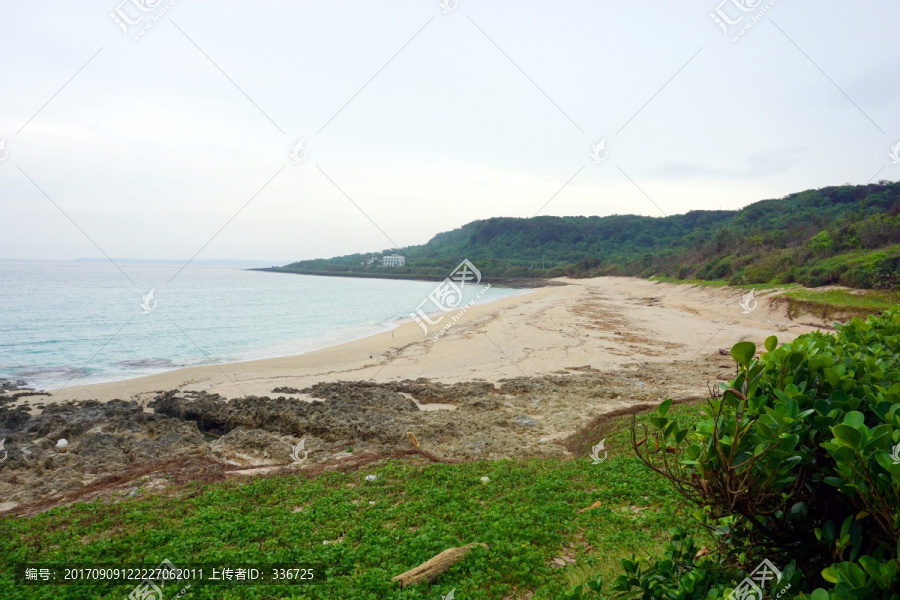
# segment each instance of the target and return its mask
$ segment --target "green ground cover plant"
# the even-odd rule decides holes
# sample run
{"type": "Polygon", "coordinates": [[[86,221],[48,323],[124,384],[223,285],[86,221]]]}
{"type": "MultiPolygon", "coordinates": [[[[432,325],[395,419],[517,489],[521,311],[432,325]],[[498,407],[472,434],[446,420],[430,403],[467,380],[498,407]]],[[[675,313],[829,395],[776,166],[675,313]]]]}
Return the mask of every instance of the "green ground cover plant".
{"type": "Polygon", "coordinates": [[[532,591],[535,598],[558,598],[589,573],[614,573],[621,557],[649,549],[661,550],[672,523],[687,516],[678,513],[675,493],[635,457],[628,443],[627,421],[605,439],[609,458],[597,466],[586,458],[563,460],[484,461],[455,465],[419,465],[393,461],[364,471],[326,474],[310,479],[300,476],[261,477],[247,482],[196,484],[170,494],[150,495],[112,502],[97,501],[56,508],[31,518],[0,518],[0,596],[4,599],[126,599],[133,586],[26,586],[13,583],[13,568],[19,562],[126,563],[158,563],[167,558],[175,564],[222,562],[267,563],[318,563],[325,569],[327,583],[311,586],[192,586],[183,599],[327,599],[438,599],[454,589],[456,600],[518,598],[532,591]],[[399,590],[390,578],[417,565],[445,549],[482,541],[491,548],[477,549],[441,576],[435,585],[423,584],[399,590]],[[575,558],[576,564],[554,569],[551,560],[561,554],[575,558]],[[366,474],[376,474],[376,481],[365,481],[366,474]],[[578,512],[599,501],[599,508],[578,512]]]}

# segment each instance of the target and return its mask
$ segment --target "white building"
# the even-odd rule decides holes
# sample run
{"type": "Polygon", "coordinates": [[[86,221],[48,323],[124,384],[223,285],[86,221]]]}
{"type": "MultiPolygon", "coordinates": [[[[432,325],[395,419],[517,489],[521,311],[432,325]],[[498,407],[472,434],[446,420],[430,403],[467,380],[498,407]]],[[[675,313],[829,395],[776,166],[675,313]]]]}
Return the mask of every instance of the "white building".
{"type": "Polygon", "coordinates": [[[400,255],[393,254],[393,255],[384,256],[382,259],[383,267],[390,267],[403,266],[405,263],[405,257],[400,255]]]}

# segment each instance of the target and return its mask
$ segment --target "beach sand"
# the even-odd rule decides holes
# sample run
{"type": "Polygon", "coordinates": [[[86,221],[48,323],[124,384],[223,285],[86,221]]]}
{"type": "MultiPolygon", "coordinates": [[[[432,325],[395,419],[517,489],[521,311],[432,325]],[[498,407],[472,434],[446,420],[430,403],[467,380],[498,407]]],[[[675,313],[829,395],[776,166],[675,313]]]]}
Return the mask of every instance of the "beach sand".
{"type": "Polygon", "coordinates": [[[295,356],[186,368],[149,376],[113,382],[63,388],[40,402],[94,399],[105,401],[117,398],[147,401],[163,390],[206,391],[227,397],[280,395],[272,390],[281,387],[302,389],[316,383],[346,380],[385,382],[424,377],[436,382],[450,383],[480,379],[493,383],[505,378],[546,375],[579,366],[605,370],[636,363],[685,361],[711,354],[745,339],[760,345],[767,336],[777,334],[780,344],[823,325],[812,317],[804,317],[804,325],[786,318],[784,307],[771,301],[771,291],[756,294],[756,308],[747,314],[740,304],[742,292],[736,289],[661,283],[627,277],[607,277],[590,279],[559,279],[568,285],[539,288],[526,294],[472,307],[436,342],[433,338],[455,313],[451,313],[425,335],[419,325],[411,320],[390,331],[343,344],[295,356]]]}
{"type": "MultiPolygon", "coordinates": [[[[157,493],[175,493],[181,481],[215,480],[274,472],[307,473],[356,468],[413,453],[415,461],[458,461],[539,458],[569,459],[582,456],[605,437],[603,416],[648,410],[667,398],[686,403],[700,401],[736,375],[729,348],[738,341],[749,340],[760,346],[773,333],[784,343],[823,324],[806,315],[801,323],[789,320],[769,290],[742,308],[742,291],[723,287],[677,285],[630,278],[577,279],[471,308],[437,340],[432,339],[451,318],[448,314],[426,336],[415,321],[403,323],[395,330],[297,356],[187,368],[129,380],[66,388],[49,397],[14,391],[0,396],[0,414],[12,427],[6,447],[10,454],[0,484],[0,513],[33,514],[57,505],[100,498],[126,499],[145,486],[157,493]],[[296,465],[290,452],[302,440],[310,460],[296,465]],[[60,455],[54,447],[60,437],[69,440],[68,452],[60,455]],[[57,405],[68,400],[101,401],[57,405]]],[[[606,447],[611,454],[624,450],[612,444],[606,447]]]]}

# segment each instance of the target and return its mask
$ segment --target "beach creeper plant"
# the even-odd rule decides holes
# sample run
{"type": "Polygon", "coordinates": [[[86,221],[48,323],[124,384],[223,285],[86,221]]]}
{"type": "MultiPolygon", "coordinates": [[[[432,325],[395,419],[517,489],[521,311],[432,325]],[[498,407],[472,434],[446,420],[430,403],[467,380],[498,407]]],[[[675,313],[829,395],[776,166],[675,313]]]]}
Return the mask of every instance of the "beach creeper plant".
{"type": "MultiPolygon", "coordinates": [[[[697,420],[670,417],[671,399],[662,403],[647,424],[632,422],[632,445],[641,461],[668,480],[695,510],[693,515],[709,532],[714,548],[701,553],[692,539],[677,531],[662,557],[622,560],[623,572],[610,585],[614,598],[731,598],[752,567],[765,559],[784,566],[778,587],[765,593],[778,598],[790,586],[791,597],[825,600],[900,599],[900,577],[897,563],[900,540],[900,464],[894,460],[900,439],[900,308],[865,320],[855,318],[832,334],[813,332],[779,347],[774,336],[765,340],[765,350],[757,357],[754,343],[738,342],[730,352],[738,366],[738,376],[707,399],[697,420]]],[[[573,592],[572,599],[601,593],[604,582],[597,580],[573,592]]]]}

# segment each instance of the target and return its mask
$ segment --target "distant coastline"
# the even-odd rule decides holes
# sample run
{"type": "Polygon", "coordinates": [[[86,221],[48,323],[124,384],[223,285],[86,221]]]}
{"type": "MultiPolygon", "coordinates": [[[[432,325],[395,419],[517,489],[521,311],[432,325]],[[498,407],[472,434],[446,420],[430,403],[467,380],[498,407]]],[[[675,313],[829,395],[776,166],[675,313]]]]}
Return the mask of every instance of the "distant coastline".
{"type": "Polygon", "coordinates": [[[136,264],[173,265],[185,265],[190,264],[195,265],[218,266],[257,266],[275,263],[279,261],[265,260],[241,259],[195,259],[191,260],[181,259],[150,259],[116,258],[80,257],[72,260],[75,262],[107,262],[136,264]]]}
{"type": "MultiPolygon", "coordinates": [[[[340,271],[324,271],[300,269],[283,267],[269,267],[267,268],[252,268],[247,270],[256,271],[334,277],[365,278],[371,279],[402,280],[438,282],[444,280],[446,276],[405,273],[387,273],[340,271]]],[[[481,278],[481,283],[489,283],[493,286],[520,289],[530,289],[554,286],[564,286],[569,284],[561,281],[542,278],[510,277],[493,277],[485,276],[481,278]]]]}

